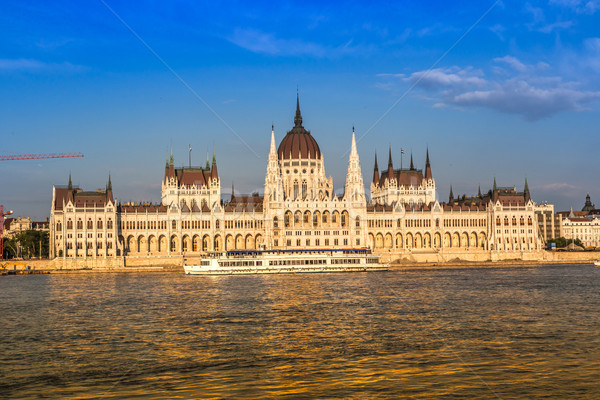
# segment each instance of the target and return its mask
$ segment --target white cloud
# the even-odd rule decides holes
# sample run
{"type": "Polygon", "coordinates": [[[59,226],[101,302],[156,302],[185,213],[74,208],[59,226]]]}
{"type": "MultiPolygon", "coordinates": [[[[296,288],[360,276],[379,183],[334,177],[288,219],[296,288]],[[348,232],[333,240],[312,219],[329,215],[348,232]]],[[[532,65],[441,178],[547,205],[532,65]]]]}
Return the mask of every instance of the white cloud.
{"type": "Polygon", "coordinates": [[[507,55],[503,57],[494,58],[493,61],[498,62],[503,62],[507,64],[517,71],[524,72],[527,68],[525,65],[516,58],[512,56],[507,55]]]}
{"type": "Polygon", "coordinates": [[[473,106],[486,107],[507,113],[520,114],[531,120],[536,120],[566,111],[584,111],[584,105],[600,98],[600,92],[586,91],[579,91],[563,87],[543,88],[533,86],[522,80],[509,80],[488,90],[478,91],[470,91],[447,97],[446,102],[462,106],[473,106]]]}
{"type": "MultiPolygon", "coordinates": [[[[428,101],[432,101],[434,109],[444,106],[473,107],[483,107],[506,113],[521,115],[529,120],[537,120],[563,112],[574,111],[584,111],[591,103],[600,99],[600,92],[591,89],[581,90],[582,83],[575,81],[564,81],[561,77],[542,74],[551,67],[545,63],[538,63],[534,65],[525,64],[515,57],[507,55],[503,57],[494,58],[493,62],[508,65],[509,69],[494,65],[490,68],[495,72],[494,79],[486,79],[483,72],[478,69],[453,67],[414,72],[404,77],[399,74],[400,78],[426,91],[429,95],[428,101]]],[[[380,74],[381,78],[395,78],[395,74],[380,74]]],[[[596,46],[595,41],[589,45],[596,46]]]]}
{"type": "Polygon", "coordinates": [[[455,67],[451,68],[440,68],[416,72],[405,78],[404,79],[411,82],[417,86],[427,89],[435,89],[451,87],[480,86],[485,85],[485,80],[479,77],[483,73],[470,69],[462,69],[455,67]]]}

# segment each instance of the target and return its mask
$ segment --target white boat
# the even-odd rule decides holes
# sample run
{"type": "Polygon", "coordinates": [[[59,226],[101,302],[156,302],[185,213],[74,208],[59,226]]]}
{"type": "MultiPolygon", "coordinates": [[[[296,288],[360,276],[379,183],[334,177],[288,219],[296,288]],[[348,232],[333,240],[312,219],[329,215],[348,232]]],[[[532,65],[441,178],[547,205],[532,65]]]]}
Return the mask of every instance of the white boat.
{"type": "Polygon", "coordinates": [[[378,257],[371,254],[369,249],[361,248],[357,249],[313,249],[291,250],[237,250],[222,252],[210,252],[205,256],[200,258],[200,264],[187,265],[184,259],[184,269],[186,274],[209,275],[288,273],[354,272],[377,271],[385,271],[389,270],[389,264],[381,264],[378,257]]]}
{"type": "Polygon", "coordinates": [[[596,260],[595,262],[594,260],[594,264],[596,267],[600,267],[600,260],[596,260]]]}

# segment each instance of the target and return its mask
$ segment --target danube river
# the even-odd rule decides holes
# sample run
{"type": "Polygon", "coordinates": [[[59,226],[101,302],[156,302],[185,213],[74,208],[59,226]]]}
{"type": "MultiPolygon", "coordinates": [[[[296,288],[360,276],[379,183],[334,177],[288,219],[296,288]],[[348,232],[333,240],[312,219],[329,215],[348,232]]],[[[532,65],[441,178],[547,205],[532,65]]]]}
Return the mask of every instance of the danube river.
{"type": "Polygon", "coordinates": [[[600,269],[589,265],[556,265],[539,267],[418,270],[344,274],[311,274],[203,277],[178,274],[105,274],[97,273],[0,277],[0,398],[108,398],[158,399],[167,398],[358,398],[462,398],[467,399],[600,398],[600,269]]]}

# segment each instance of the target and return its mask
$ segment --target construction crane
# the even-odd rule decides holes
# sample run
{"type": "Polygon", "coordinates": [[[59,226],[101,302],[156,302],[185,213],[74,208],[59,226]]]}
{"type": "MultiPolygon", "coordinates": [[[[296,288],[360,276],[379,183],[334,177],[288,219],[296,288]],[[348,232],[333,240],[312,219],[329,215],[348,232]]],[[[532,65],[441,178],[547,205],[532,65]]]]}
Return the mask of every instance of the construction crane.
{"type": "MultiPolygon", "coordinates": [[[[70,158],[83,157],[83,154],[79,152],[72,152],[70,153],[54,153],[32,154],[22,154],[16,153],[5,155],[0,155],[0,161],[22,160],[41,159],[66,158],[70,158]]],[[[3,251],[3,235],[4,217],[13,213],[12,211],[8,211],[5,213],[2,205],[0,205],[0,259],[3,259],[4,254],[3,251]]]]}
{"type": "Polygon", "coordinates": [[[18,160],[41,159],[62,158],[66,158],[83,157],[83,154],[78,152],[74,152],[72,153],[55,153],[33,154],[18,154],[0,155],[0,161],[18,160]]]}
{"type": "Polygon", "coordinates": [[[5,216],[13,214],[13,211],[10,210],[6,212],[4,212],[4,208],[1,204],[0,207],[0,260],[3,259],[4,255],[3,251],[3,236],[4,218],[5,216]]]}

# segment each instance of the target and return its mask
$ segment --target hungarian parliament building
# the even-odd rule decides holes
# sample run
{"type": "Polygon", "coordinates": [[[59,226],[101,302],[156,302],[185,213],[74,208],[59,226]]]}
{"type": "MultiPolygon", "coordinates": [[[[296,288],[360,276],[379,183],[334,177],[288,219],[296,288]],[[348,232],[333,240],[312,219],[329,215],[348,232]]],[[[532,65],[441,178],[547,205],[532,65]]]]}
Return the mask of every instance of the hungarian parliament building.
{"type": "Polygon", "coordinates": [[[72,186],[70,175],[68,185],[53,188],[50,228],[50,258],[69,260],[132,259],[138,258],[199,256],[207,251],[316,248],[320,249],[369,248],[389,260],[447,261],[453,259],[491,260],[507,258],[533,258],[543,249],[545,237],[553,237],[552,232],[545,232],[537,217],[553,206],[536,204],[532,201],[526,179],[522,193],[514,187],[497,187],[495,179],[491,190],[470,197],[450,195],[447,202],[436,201],[436,185],[427,148],[425,169],[417,169],[411,160],[409,168],[394,168],[390,150],[386,166],[375,159],[369,199],[366,194],[354,131],[350,140],[350,152],[343,196],[335,194],[332,177],[326,175],[323,155],[313,135],[303,125],[298,98],[294,125],[277,146],[272,128],[263,195],[240,196],[233,193],[228,201],[221,200],[221,183],[215,155],[203,167],[175,168],[172,151],[166,162],[160,203],[143,202],[117,204],[114,199],[110,175],[105,190],[89,192],[72,186]]]}

